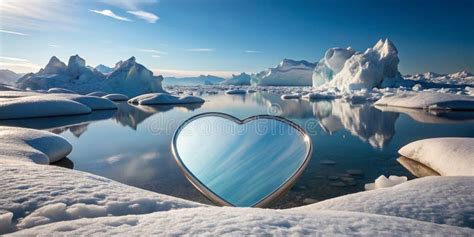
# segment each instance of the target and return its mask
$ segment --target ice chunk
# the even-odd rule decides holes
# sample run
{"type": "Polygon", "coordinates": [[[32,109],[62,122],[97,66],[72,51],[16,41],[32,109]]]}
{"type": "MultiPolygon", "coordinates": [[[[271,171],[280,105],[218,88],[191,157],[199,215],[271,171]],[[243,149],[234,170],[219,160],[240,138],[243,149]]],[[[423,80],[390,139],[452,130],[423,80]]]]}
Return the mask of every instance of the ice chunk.
{"type": "Polygon", "coordinates": [[[280,64],[273,68],[270,68],[254,75],[252,75],[252,79],[251,81],[253,85],[262,86],[312,86],[312,77],[313,71],[316,65],[312,63],[303,60],[301,61],[297,61],[289,59],[284,59],[280,64]]]}
{"type": "Polygon", "coordinates": [[[71,94],[77,94],[77,93],[71,90],[66,89],[62,88],[52,88],[50,89],[46,92],[51,93],[56,93],[60,94],[58,93],[71,94]]]}
{"type": "Polygon", "coordinates": [[[102,97],[108,95],[108,93],[100,91],[96,91],[88,94],[86,95],[91,96],[102,97]]]}
{"type": "Polygon", "coordinates": [[[139,96],[133,98],[128,101],[130,103],[144,105],[149,105],[170,104],[184,104],[203,103],[205,102],[202,98],[194,96],[187,96],[179,97],[164,93],[150,93],[152,94],[147,94],[139,96]]]}
{"type": "Polygon", "coordinates": [[[474,110],[474,97],[463,95],[458,95],[445,93],[433,92],[405,92],[390,96],[384,96],[379,100],[375,102],[375,105],[380,106],[389,106],[409,108],[423,109],[438,110],[474,110]]]}
{"type": "Polygon", "coordinates": [[[237,94],[246,94],[247,92],[246,90],[240,89],[230,89],[225,92],[225,93],[230,95],[237,94]]]}
{"type": "Polygon", "coordinates": [[[401,148],[398,152],[403,156],[421,163],[429,167],[444,176],[474,176],[474,138],[456,138],[434,138],[421,140],[413,142],[401,148]]]}
{"type": "Polygon", "coordinates": [[[129,100],[129,97],[125,95],[121,94],[109,94],[101,97],[103,97],[103,98],[113,101],[125,101],[129,100]]]}

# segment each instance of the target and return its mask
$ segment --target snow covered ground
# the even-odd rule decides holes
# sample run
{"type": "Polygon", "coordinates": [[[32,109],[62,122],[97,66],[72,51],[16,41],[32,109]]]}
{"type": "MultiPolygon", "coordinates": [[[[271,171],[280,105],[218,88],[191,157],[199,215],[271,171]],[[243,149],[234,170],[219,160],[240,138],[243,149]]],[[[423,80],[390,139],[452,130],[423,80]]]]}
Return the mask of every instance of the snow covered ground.
{"type": "Polygon", "coordinates": [[[269,234],[284,235],[295,234],[318,235],[370,235],[399,236],[408,233],[415,236],[440,235],[472,236],[474,232],[474,208],[474,177],[430,177],[413,180],[393,187],[358,193],[341,197],[294,209],[276,210],[253,208],[212,207],[124,185],[108,179],[82,172],[54,166],[40,165],[34,162],[46,164],[68,154],[71,147],[63,138],[47,132],[16,128],[1,127],[0,152],[0,173],[2,177],[0,184],[0,233],[12,233],[16,235],[72,235],[99,234],[103,235],[200,234],[220,235],[225,234],[269,234]],[[43,162],[34,159],[42,154],[43,162]]]}
{"type": "Polygon", "coordinates": [[[474,176],[474,138],[432,138],[430,139],[419,140],[406,145],[399,150],[399,153],[403,156],[421,163],[429,167],[444,176],[474,176]]]}

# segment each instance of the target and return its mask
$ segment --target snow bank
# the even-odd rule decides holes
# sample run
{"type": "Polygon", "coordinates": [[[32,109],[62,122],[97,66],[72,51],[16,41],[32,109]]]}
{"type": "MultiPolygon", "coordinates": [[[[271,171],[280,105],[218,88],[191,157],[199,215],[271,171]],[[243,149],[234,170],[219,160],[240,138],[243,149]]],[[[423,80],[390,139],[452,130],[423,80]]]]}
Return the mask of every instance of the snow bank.
{"type": "Polygon", "coordinates": [[[125,95],[121,94],[109,94],[101,97],[112,101],[128,101],[129,99],[129,97],[125,95]]]}
{"type": "Polygon", "coordinates": [[[128,101],[130,103],[144,105],[157,105],[178,104],[184,104],[203,103],[205,102],[202,98],[194,96],[187,96],[179,97],[175,96],[165,93],[153,93],[149,94],[146,94],[138,96],[133,98],[128,101]]]}
{"type": "Polygon", "coordinates": [[[312,73],[316,65],[303,60],[301,61],[297,61],[289,59],[284,59],[280,64],[273,68],[269,68],[266,70],[251,76],[252,77],[251,81],[252,85],[261,86],[312,86],[312,73]]]}
{"type": "Polygon", "coordinates": [[[55,134],[45,131],[31,129],[11,127],[6,127],[0,126],[0,146],[3,148],[0,151],[0,160],[7,159],[30,161],[41,164],[47,164],[55,162],[67,156],[72,150],[72,145],[64,138],[55,134]]]}
{"type": "Polygon", "coordinates": [[[402,183],[407,182],[407,177],[405,176],[396,176],[392,175],[387,178],[383,174],[376,179],[374,183],[365,184],[364,188],[366,189],[364,190],[372,190],[376,189],[392,187],[402,183]]]}
{"type": "Polygon", "coordinates": [[[315,67],[312,77],[312,83],[314,87],[324,86],[333,87],[347,91],[351,90],[370,89],[376,87],[384,87],[397,85],[404,82],[398,70],[398,66],[399,60],[398,55],[398,51],[394,45],[389,39],[384,40],[379,40],[373,48],[369,48],[363,53],[357,52],[350,47],[346,49],[340,48],[333,48],[328,50],[324,56],[315,67]]]}
{"type": "Polygon", "coordinates": [[[223,208],[212,207],[214,208],[195,208],[154,213],[143,215],[132,215],[120,217],[106,217],[55,223],[17,232],[18,235],[35,235],[39,233],[49,235],[82,235],[91,236],[98,235],[153,236],[179,236],[183,235],[200,236],[224,236],[228,235],[237,236],[264,236],[268,235],[285,236],[301,236],[305,235],[320,236],[403,236],[408,233],[412,236],[429,236],[434,235],[457,236],[468,236],[474,234],[474,230],[470,229],[436,224],[402,218],[384,216],[362,213],[331,211],[320,211],[313,213],[293,213],[285,211],[259,209],[255,208],[251,209],[223,208]]]}
{"type": "Polygon", "coordinates": [[[369,213],[390,216],[394,216],[442,224],[474,228],[474,177],[425,177],[412,180],[390,188],[385,188],[351,194],[323,201],[307,206],[289,209],[302,212],[316,212],[322,210],[334,210],[369,213]]]}
{"type": "Polygon", "coordinates": [[[58,116],[71,115],[86,114],[91,112],[91,108],[83,104],[65,98],[46,96],[42,95],[40,96],[36,96],[22,97],[11,100],[0,101],[0,119],[7,119],[30,118],[41,117],[58,116]]]}
{"type": "Polygon", "coordinates": [[[389,96],[384,96],[379,100],[375,102],[375,105],[380,106],[391,106],[409,108],[423,109],[436,110],[474,110],[474,97],[463,95],[451,94],[447,93],[431,92],[404,92],[389,96]]]}
{"type": "Polygon", "coordinates": [[[474,138],[433,138],[429,139],[426,139],[413,142],[403,147],[398,152],[403,156],[421,163],[429,167],[444,176],[474,176],[474,138]]]}

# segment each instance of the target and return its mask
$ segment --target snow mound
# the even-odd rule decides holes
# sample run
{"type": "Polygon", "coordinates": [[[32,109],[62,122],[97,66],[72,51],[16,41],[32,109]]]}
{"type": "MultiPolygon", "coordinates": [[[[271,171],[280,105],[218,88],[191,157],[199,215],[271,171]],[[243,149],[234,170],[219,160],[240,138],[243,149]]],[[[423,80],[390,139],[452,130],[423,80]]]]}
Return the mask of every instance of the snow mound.
{"type": "Polygon", "coordinates": [[[250,85],[251,83],[251,76],[245,73],[242,73],[238,75],[234,75],[233,73],[232,77],[226,80],[221,82],[220,84],[225,85],[250,85]]]}
{"type": "Polygon", "coordinates": [[[364,186],[365,190],[372,190],[376,189],[392,187],[399,184],[406,182],[407,182],[407,177],[405,176],[398,176],[392,175],[387,178],[383,174],[376,179],[374,183],[371,183],[367,184],[364,186]]]}
{"type": "Polygon", "coordinates": [[[323,201],[306,206],[290,209],[304,212],[316,212],[322,210],[332,210],[358,212],[370,213],[388,216],[394,216],[442,224],[473,228],[474,226],[474,188],[473,190],[474,177],[442,177],[436,176],[415,179],[395,186],[390,188],[385,188],[351,194],[323,201]]]}
{"type": "Polygon", "coordinates": [[[129,100],[129,97],[125,95],[121,94],[109,94],[101,97],[112,101],[125,101],[129,100]]]}
{"type": "Polygon", "coordinates": [[[429,139],[426,139],[413,142],[403,147],[398,152],[403,156],[421,163],[429,167],[444,176],[474,176],[474,138],[433,138],[429,139]]]}
{"type": "Polygon", "coordinates": [[[202,98],[194,96],[187,96],[179,97],[175,96],[165,93],[153,93],[149,94],[146,94],[135,97],[129,100],[128,102],[133,104],[148,105],[157,105],[178,104],[186,104],[203,103],[205,102],[202,98]]]}
{"type": "Polygon", "coordinates": [[[100,91],[94,91],[94,92],[87,94],[87,96],[91,96],[102,97],[108,95],[108,93],[100,91]]]}
{"type": "Polygon", "coordinates": [[[225,90],[225,94],[231,95],[238,94],[246,94],[247,92],[246,90],[240,89],[230,89],[226,91],[225,90]]]}
{"type": "Polygon", "coordinates": [[[357,52],[350,47],[346,49],[340,48],[333,48],[328,50],[325,55],[316,66],[312,75],[312,83],[314,87],[324,86],[331,87],[335,87],[341,90],[353,90],[370,89],[376,87],[381,87],[394,86],[404,82],[398,70],[398,66],[399,60],[398,55],[398,51],[394,44],[389,39],[379,40],[373,48],[369,48],[364,53],[357,52]]]}
{"type": "Polygon", "coordinates": [[[42,96],[35,96],[21,97],[9,100],[0,101],[0,119],[9,119],[28,118],[43,117],[56,116],[73,115],[86,114],[91,112],[91,108],[81,103],[57,96],[52,97],[50,96],[40,95],[42,96]]]}
{"type": "Polygon", "coordinates": [[[98,235],[153,236],[179,236],[183,235],[200,236],[281,236],[405,236],[408,232],[412,236],[429,236],[433,235],[456,236],[468,236],[474,234],[474,230],[470,229],[436,224],[402,218],[383,216],[370,214],[334,211],[321,211],[313,213],[293,213],[285,211],[259,209],[255,208],[240,209],[227,207],[221,208],[216,207],[208,208],[203,207],[140,215],[133,215],[117,217],[104,217],[92,219],[83,219],[66,222],[59,222],[21,231],[16,233],[21,236],[25,236],[40,234],[53,235],[70,235],[75,236],[80,235],[93,236],[98,235]]]}
{"type": "Polygon", "coordinates": [[[251,81],[252,85],[261,86],[312,86],[312,73],[315,67],[315,64],[303,60],[301,61],[297,61],[289,59],[284,59],[280,64],[273,68],[269,68],[266,70],[251,76],[252,77],[251,81]]]}
{"type": "Polygon", "coordinates": [[[55,134],[45,131],[31,129],[11,127],[2,127],[0,129],[0,143],[3,148],[0,152],[0,160],[7,159],[30,161],[41,164],[47,164],[55,162],[67,156],[72,150],[72,145],[64,138],[55,134]]]}
{"type": "Polygon", "coordinates": [[[84,59],[77,55],[70,57],[69,61],[67,66],[57,58],[53,56],[45,68],[36,73],[30,73],[22,77],[16,82],[16,86],[21,89],[42,90],[47,90],[53,88],[61,88],[61,90],[55,89],[50,92],[57,93],[71,93],[66,90],[73,91],[84,94],[99,90],[109,93],[117,93],[124,94],[128,96],[135,96],[146,93],[157,92],[164,92],[161,86],[162,76],[154,76],[152,72],[142,65],[136,62],[135,56],[125,61],[118,62],[112,72],[104,74],[87,66],[84,59]]]}
{"type": "Polygon", "coordinates": [[[431,92],[404,92],[389,96],[384,96],[379,100],[375,102],[375,105],[380,106],[390,106],[408,108],[424,109],[435,110],[474,110],[474,97],[463,95],[451,94],[447,93],[431,92]]]}
{"type": "Polygon", "coordinates": [[[110,215],[119,216],[123,215],[140,214],[169,210],[179,208],[185,208],[202,206],[204,205],[132,187],[95,175],[54,166],[42,166],[31,163],[0,160],[0,173],[2,173],[2,182],[0,182],[0,200],[0,210],[14,213],[14,222],[18,229],[28,228],[53,222],[110,215]]]}
{"type": "Polygon", "coordinates": [[[50,89],[46,92],[51,93],[56,93],[61,94],[59,93],[70,94],[77,94],[77,93],[71,90],[66,89],[62,88],[52,88],[50,89]]]}

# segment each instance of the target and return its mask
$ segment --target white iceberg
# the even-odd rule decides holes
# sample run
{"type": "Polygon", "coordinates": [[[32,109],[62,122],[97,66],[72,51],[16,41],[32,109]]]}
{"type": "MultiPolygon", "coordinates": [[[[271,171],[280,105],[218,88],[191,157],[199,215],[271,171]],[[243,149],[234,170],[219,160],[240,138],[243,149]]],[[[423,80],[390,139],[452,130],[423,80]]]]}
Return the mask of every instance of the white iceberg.
{"type": "Polygon", "coordinates": [[[246,85],[250,85],[251,83],[251,76],[243,72],[242,74],[236,75],[233,74],[232,77],[221,82],[220,83],[220,84],[225,85],[240,85],[238,86],[246,85]]]}
{"type": "Polygon", "coordinates": [[[459,95],[447,93],[433,92],[402,92],[394,95],[388,96],[384,96],[379,100],[375,102],[375,105],[380,106],[390,106],[408,108],[422,109],[435,110],[474,110],[474,97],[465,95],[459,95]]]}
{"type": "Polygon", "coordinates": [[[398,152],[403,156],[421,163],[425,165],[444,176],[474,176],[474,138],[433,138],[416,141],[402,147],[398,152]]]}
{"type": "MultiPolygon", "coordinates": [[[[146,93],[157,92],[164,92],[161,86],[162,76],[153,76],[153,73],[142,65],[136,62],[135,56],[125,61],[118,62],[112,72],[104,74],[95,69],[91,69],[85,65],[85,60],[76,55],[70,57],[69,61],[67,66],[56,57],[52,57],[47,65],[37,73],[30,73],[25,75],[16,82],[16,86],[21,89],[42,90],[47,90],[51,88],[60,88],[63,90],[68,90],[83,94],[90,93],[99,90],[109,93],[117,93],[124,94],[128,96],[135,96],[146,93]]],[[[60,93],[57,90],[51,92],[60,93]]]]}
{"type": "Polygon", "coordinates": [[[312,76],[315,64],[303,60],[297,61],[289,59],[284,59],[280,64],[273,68],[269,68],[266,70],[256,74],[252,75],[251,84],[258,86],[312,86],[312,76]]]}
{"type": "Polygon", "coordinates": [[[128,102],[133,104],[148,105],[160,105],[181,104],[187,104],[202,103],[206,102],[202,98],[194,96],[187,96],[179,97],[175,96],[165,93],[153,93],[149,94],[146,94],[135,97],[129,100],[128,102]]]}
{"type": "Polygon", "coordinates": [[[350,47],[346,49],[340,48],[333,48],[328,50],[323,58],[317,65],[312,76],[312,82],[314,87],[324,86],[329,87],[335,87],[341,90],[349,91],[353,90],[370,89],[376,87],[382,87],[393,86],[403,84],[403,79],[398,70],[398,66],[399,60],[398,55],[398,51],[394,45],[389,39],[379,40],[375,46],[366,50],[364,53],[356,52],[350,47]]]}

